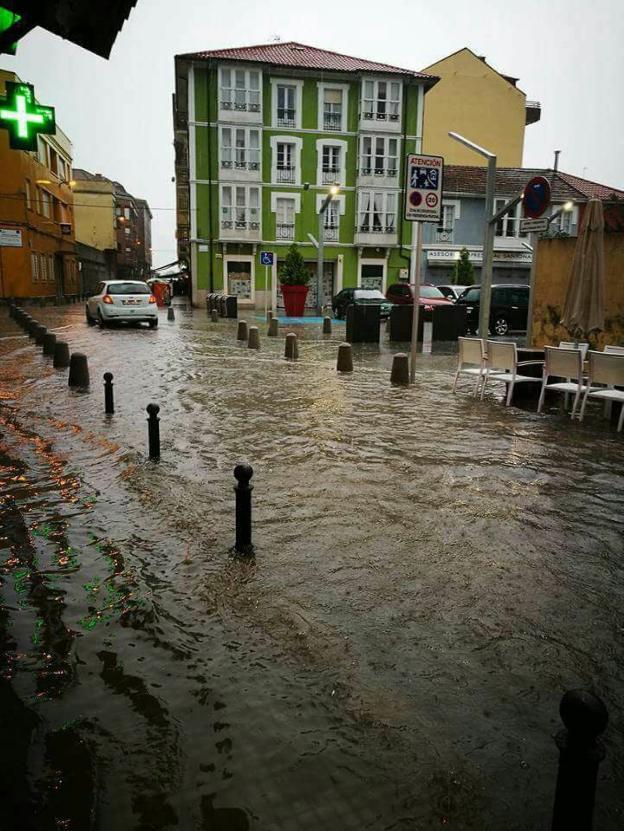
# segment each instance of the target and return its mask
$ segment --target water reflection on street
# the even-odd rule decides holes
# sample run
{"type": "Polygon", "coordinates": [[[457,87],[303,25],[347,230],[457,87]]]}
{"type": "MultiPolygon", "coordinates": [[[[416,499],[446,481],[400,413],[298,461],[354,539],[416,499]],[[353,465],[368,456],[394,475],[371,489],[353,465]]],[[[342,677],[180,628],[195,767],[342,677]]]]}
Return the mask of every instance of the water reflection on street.
{"type": "Polygon", "coordinates": [[[9,767],[14,827],[27,828],[33,814],[42,829],[375,829],[532,829],[548,827],[557,765],[558,703],[564,689],[591,687],[606,701],[611,717],[598,784],[596,829],[623,828],[624,605],[624,442],[595,411],[582,426],[553,408],[541,417],[531,407],[505,409],[494,386],[484,402],[451,391],[454,359],[449,349],[419,358],[417,385],[409,389],[390,387],[391,346],[356,348],[353,376],[337,376],[334,357],[345,328],[323,337],[317,327],[300,327],[300,362],[283,360],[283,338],[268,339],[263,321],[259,353],[236,341],[236,321],[209,322],[204,311],[178,310],[175,323],[162,314],[159,329],[88,329],[79,306],[33,310],[34,316],[90,358],[91,392],[69,392],[66,378],[0,309],[0,472],[3,506],[0,635],[3,639],[2,704],[11,721],[9,767]],[[243,460],[254,466],[254,562],[233,561],[233,467],[243,460]],[[161,406],[162,462],[147,462],[146,405],[153,400],[161,406]],[[102,372],[114,372],[116,414],[104,417],[102,372]]]}

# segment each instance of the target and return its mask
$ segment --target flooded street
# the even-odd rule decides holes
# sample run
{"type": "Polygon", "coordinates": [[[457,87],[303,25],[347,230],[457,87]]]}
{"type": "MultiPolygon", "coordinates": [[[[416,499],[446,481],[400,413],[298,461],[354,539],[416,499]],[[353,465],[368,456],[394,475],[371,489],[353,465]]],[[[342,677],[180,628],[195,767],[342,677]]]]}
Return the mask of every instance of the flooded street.
{"type": "Polygon", "coordinates": [[[269,339],[260,319],[261,350],[257,353],[236,341],[236,321],[210,322],[203,310],[178,309],[174,323],[162,311],[159,329],[90,329],[78,306],[26,310],[90,360],[91,392],[69,391],[66,377],[0,308],[0,472],[3,519],[0,612],[2,712],[10,714],[12,754],[4,750],[2,780],[11,784],[0,827],[27,829],[207,829],[211,831],[461,829],[527,831],[549,827],[559,754],[551,736],[561,727],[558,704],[565,689],[592,688],[608,706],[607,755],[599,770],[595,828],[606,831],[624,828],[624,441],[593,407],[584,424],[573,423],[553,406],[541,417],[533,406],[504,408],[494,384],[483,402],[451,391],[455,358],[449,352],[420,357],[415,387],[391,388],[388,377],[394,348],[354,347],[355,373],[338,377],[334,360],[345,326],[324,338],[316,326],[299,327],[300,361],[283,361],[284,338],[269,339]],[[255,561],[238,561],[227,554],[234,541],[234,465],[252,464],[255,561]],[[160,404],[162,457],[158,464],[147,460],[146,404],[160,404]],[[113,372],[116,414],[104,417],[103,372],[113,372]]]}

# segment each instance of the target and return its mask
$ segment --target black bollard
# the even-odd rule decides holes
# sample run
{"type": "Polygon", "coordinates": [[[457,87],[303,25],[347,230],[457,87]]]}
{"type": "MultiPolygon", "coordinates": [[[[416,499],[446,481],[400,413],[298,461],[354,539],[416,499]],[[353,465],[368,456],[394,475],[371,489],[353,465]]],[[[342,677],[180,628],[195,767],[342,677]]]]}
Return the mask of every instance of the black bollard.
{"type": "Polygon", "coordinates": [[[87,356],[82,353],[72,353],[70,358],[68,384],[71,387],[75,387],[84,388],[88,387],[90,382],[87,356]]]}
{"type": "Polygon", "coordinates": [[[245,556],[252,556],[254,552],[252,540],[251,493],[254,487],[250,483],[253,473],[253,468],[247,464],[239,464],[234,468],[234,473],[237,483],[234,487],[236,498],[236,540],[234,548],[234,553],[245,556]]]}
{"type": "Polygon", "coordinates": [[[53,366],[56,368],[65,368],[69,366],[70,362],[70,353],[68,343],[61,341],[57,341],[55,345],[53,357],[53,366]]]}
{"type": "Polygon", "coordinates": [[[146,409],[148,413],[148,429],[149,451],[149,458],[157,461],[160,457],[160,435],[158,414],[161,408],[155,403],[150,403],[146,409]]]}
{"type": "Polygon", "coordinates": [[[167,317],[168,321],[174,321],[175,319],[175,315],[174,308],[171,306],[168,307],[167,317]]]}
{"type": "Polygon", "coordinates": [[[104,372],[104,386],[105,408],[105,414],[114,414],[113,378],[113,374],[110,372],[104,372]]]}
{"type": "Polygon", "coordinates": [[[47,356],[53,356],[56,343],[56,334],[47,332],[44,338],[43,345],[43,354],[47,356]]]}
{"type": "Polygon", "coordinates": [[[27,320],[25,328],[29,336],[34,339],[36,329],[39,325],[38,321],[33,318],[29,316],[27,320]]]}
{"type": "Polygon", "coordinates": [[[47,329],[44,325],[39,325],[35,328],[34,335],[34,339],[36,344],[42,346],[44,341],[45,336],[47,333],[47,329]]]}
{"type": "Polygon", "coordinates": [[[582,690],[572,690],[565,693],[560,704],[560,714],[566,729],[559,732],[554,738],[560,753],[551,831],[591,831],[593,824],[593,815],[598,767],[605,755],[604,745],[596,738],[605,730],[608,720],[607,710],[601,699],[590,692],[582,690]]]}

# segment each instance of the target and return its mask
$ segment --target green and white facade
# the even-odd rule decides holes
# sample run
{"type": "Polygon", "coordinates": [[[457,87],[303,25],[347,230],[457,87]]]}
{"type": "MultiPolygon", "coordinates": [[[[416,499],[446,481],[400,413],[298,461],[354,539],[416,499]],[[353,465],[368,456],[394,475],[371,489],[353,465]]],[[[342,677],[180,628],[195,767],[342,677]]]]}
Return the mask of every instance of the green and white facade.
{"type": "MultiPolygon", "coordinates": [[[[280,266],[292,241],[296,241],[312,272],[316,271],[316,249],[309,236],[319,237],[319,209],[332,184],[340,187],[324,218],[324,304],[342,287],[359,285],[382,288],[408,274],[411,225],[403,220],[403,171],[405,154],[421,150],[425,91],[437,80],[430,76],[291,43],[278,43],[267,46],[177,56],[174,110],[178,236],[179,257],[189,259],[194,303],[202,303],[209,290],[237,294],[241,306],[270,307],[272,286],[278,286],[280,266]],[[260,251],[275,252],[273,274],[260,263],[260,251]]],[[[316,283],[312,279],[307,305],[316,306],[316,283]]]]}

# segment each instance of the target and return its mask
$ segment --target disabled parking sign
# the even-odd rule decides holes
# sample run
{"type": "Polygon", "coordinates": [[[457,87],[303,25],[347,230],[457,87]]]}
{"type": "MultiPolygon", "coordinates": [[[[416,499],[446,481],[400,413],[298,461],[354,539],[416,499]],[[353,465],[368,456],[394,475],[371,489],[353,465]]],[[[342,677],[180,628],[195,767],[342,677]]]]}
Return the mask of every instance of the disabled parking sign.
{"type": "Polygon", "coordinates": [[[274,262],[274,253],[267,251],[260,251],[260,259],[261,265],[268,266],[272,266],[274,262]]]}
{"type": "Polygon", "coordinates": [[[444,159],[442,157],[414,154],[408,154],[406,168],[406,186],[405,219],[409,221],[435,222],[439,223],[441,219],[444,159]]]}

